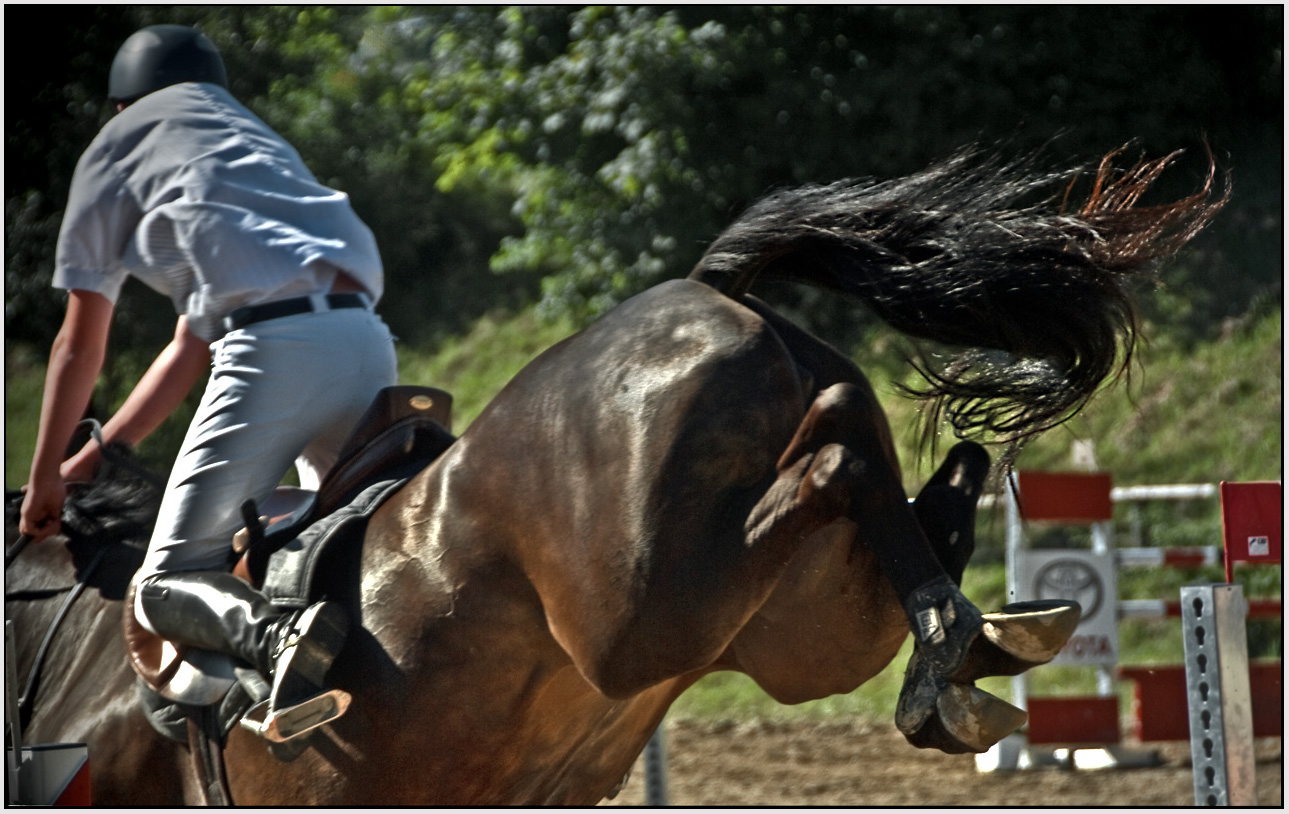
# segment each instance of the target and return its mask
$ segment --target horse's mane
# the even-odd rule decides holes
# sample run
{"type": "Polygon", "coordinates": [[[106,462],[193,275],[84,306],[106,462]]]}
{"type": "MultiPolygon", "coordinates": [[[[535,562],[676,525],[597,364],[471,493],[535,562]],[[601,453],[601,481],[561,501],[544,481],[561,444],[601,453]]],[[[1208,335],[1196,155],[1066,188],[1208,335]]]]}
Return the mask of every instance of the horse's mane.
{"type": "Polygon", "coordinates": [[[1092,172],[1085,167],[1041,170],[1034,154],[1009,163],[972,147],[919,173],[888,181],[858,179],[776,192],[756,203],[713,243],[690,276],[741,298],[760,274],[792,278],[863,299],[886,323],[912,337],[966,349],[947,361],[914,362],[928,386],[905,390],[929,402],[927,429],[946,416],[960,436],[991,432],[1015,441],[1062,423],[1079,411],[1107,377],[1121,375],[1129,366],[1139,331],[1130,283],[1147,278],[1154,261],[1174,253],[1208,223],[1229,198],[1229,182],[1218,185],[1211,154],[1208,177],[1196,194],[1163,205],[1139,205],[1143,194],[1180,153],[1118,169],[1114,165],[1122,150],[1109,153],[1092,172]],[[1076,181],[1091,176],[1091,188],[1081,205],[1072,205],[1076,181]]]}
{"type": "MultiPolygon", "coordinates": [[[[121,544],[136,547],[146,547],[156,520],[164,484],[159,477],[148,471],[129,448],[112,442],[104,448],[102,462],[91,483],[69,484],[62,516],[62,531],[71,545],[91,541],[95,546],[121,544]]],[[[15,526],[22,499],[22,492],[10,491],[6,497],[6,526],[15,526]]]]}
{"type": "Polygon", "coordinates": [[[66,533],[93,536],[101,542],[113,541],[146,546],[157,518],[164,483],[144,467],[129,448],[119,444],[109,444],[104,448],[103,461],[93,481],[80,487],[69,489],[69,496],[64,508],[63,522],[66,533]]]}

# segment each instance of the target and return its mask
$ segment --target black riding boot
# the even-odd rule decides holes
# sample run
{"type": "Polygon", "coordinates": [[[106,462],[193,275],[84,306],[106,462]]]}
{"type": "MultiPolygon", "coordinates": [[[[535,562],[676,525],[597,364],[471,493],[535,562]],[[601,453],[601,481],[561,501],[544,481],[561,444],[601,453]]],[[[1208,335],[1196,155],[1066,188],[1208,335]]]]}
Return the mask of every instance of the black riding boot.
{"type": "Polygon", "coordinates": [[[148,580],[139,587],[143,611],[156,633],[167,640],[228,654],[253,667],[272,683],[271,708],[280,709],[295,705],[325,690],[324,676],[343,645],[349,625],[344,608],[333,602],[318,603],[303,611],[285,611],[275,607],[258,591],[232,574],[208,571],[164,573],[148,580]]]}

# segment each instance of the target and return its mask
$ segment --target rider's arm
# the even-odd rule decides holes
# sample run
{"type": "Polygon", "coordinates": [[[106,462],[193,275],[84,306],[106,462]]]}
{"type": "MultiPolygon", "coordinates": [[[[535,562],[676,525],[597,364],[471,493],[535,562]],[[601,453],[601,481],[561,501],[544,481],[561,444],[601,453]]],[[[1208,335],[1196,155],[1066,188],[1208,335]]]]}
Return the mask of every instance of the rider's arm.
{"type": "Polygon", "coordinates": [[[20,531],[38,541],[57,532],[65,491],[60,466],[75,428],[85,411],[103,362],[114,304],[101,294],[80,290],[71,290],[65,317],[51,350],[44,389],[41,416],[31,470],[21,514],[20,531]]]}
{"type": "MultiPolygon", "coordinates": [[[[197,336],[189,329],[186,317],[180,315],[172,340],[154,361],[116,413],[102,428],[103,442],[121,442],[131,446],[136,445],[149,435],[177,408],[192,389],[209,371],[211,357],[209,343],[197,336]]],[[[62,473],[67,482],[89,480],[100,461],[100,448],[97,442],[92,441],[62,466],[62,473]]]]}

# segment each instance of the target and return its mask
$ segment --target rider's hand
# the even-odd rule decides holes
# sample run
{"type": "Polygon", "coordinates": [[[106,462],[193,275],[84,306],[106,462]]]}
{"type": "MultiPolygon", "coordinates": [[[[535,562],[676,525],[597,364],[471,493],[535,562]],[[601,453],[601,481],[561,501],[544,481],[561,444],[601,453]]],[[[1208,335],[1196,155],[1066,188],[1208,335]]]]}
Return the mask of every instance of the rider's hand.
{"type": "Polygon", "coordinates": [[[21,509],[19,528],[20,533],[29,536],[33,542],[38,542],[59,532],[61,528],[61,514],[66,495],[66,487],[62,477],[54,477],[41,482],[34,481],[23,488],[24,497],[21,509]]]}

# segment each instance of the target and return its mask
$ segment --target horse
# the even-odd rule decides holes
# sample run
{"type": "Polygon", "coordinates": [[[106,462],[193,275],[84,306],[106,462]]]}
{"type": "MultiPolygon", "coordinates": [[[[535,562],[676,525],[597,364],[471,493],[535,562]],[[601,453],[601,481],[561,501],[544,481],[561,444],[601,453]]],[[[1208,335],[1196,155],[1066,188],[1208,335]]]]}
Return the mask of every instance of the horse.
{"type": "MultiPolygon", "coordinates": [[[[1230,194],[1208,177],[1194,195],[1149,207],[1139,200],[1175,155],[1118,169],[1114,152],[1097,167],[1086,202],[1075,210],[1050,193],[1078,179],[1079,169],[1039,170],[1030,159],[1008,162],[969,150],[903,179],[853,180],[775,192],[753,205],[713,242],[690,275],[649,288],[537,357],[508,383],[459,438],[370,517],[362,546],[322,575],[324,594],[349,609],[354,629],[327,679],[354,699],[346,715],[314,732],[292,760],[280,760],[265,741],[239,727],[228,734],[222,775],[233,803],[250,805],[593,804],[615,791],[677,696],[718,669],[744,672],[778,702],[791,704],[853,690],[889,666],[912,631],[916,642],[895,718],[912,745],[978,752],[1024,722],[1009,706],[973,687],[979,676],[1014,674],[1052,657],[1077,622],[1078,608],[1013,608],[983,615],[956,590],[973,545],[974,510],[991,458],[971,439],[957,444],[910,505],[888,422],[869,381],[854,362],[748,293],[758,278],[789,278],[860,300],[909,337],[962,349],[950,362],[914,362],[925,375],[928,425],[947,420],[959,435],[986,434],[1017,442],[1065,421],[1127,366],[1138,330],[1131,284],[1186,243],[1215,215],[1230,194]]],[[[68,538],[30,545],[6,572],[6,614],[18,627],[20,675],[32,670],[38,638],[62,605],[52,593],[82,577],[85,587],[66,611],[28,703],[27,740],[88,743],[96,803],[181,805],[206,799],[186,749],[155,734],[140,714],[120,630],[122,580],[147,533],[125,524],[101,571],[85,574],[104,542],[66,522],[68,538]]]]}

